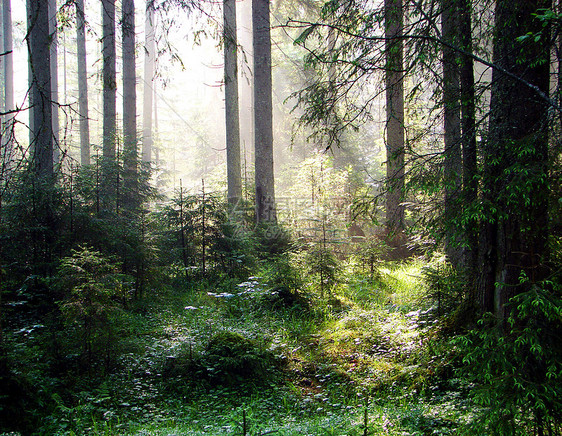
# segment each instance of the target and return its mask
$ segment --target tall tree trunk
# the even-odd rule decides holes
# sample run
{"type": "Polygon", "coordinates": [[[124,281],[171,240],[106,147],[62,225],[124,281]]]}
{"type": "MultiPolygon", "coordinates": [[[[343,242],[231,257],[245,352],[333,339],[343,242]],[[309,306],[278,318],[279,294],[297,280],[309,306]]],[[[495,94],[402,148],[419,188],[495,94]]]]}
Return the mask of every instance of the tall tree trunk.
{"type": "MultiPolygon", "coordinates": [[[[4,57],[4,93],[5,111],[8,112],[15,110],[14,101],[13,68],[13,46],[12,23],[11,0],[3,0],[3,27],[4,31],[3,36],[3,42],[4,50],[7,54],[4,57]]],[[[5,169],[10,169],[13,157],[13,150],[14,120],[15,114],[8,114],[3,118],[2,135],[3,147],[5,147],[4,161],[6,165],[5,169]]]]}
{"type": "Polygon", "coordinates": [[[50,59],[51,91],[52,113],[53,135],[54,142],[53,153],[54,163],[58,164],[61,158],[60,131],[59,108],[58,77],[58,40],[57,17],[58,8],[57,7],[57,0],[48,0],[49,7],[49,23],[50,45],[50,59]]]}
{"type": "Polygon", "coordinates": [[[27,0],[27,20],[28,32],[27,39],[29,54],[29,68],[30,74],[29,81],[31,109],[30,120],[32,127],[30,131],[30,144],[32,152],[32,161],[33,167],[39,179],[48,183],[53,182],[53,140],[52,117],[50,63],[50,41],[48,4],[43,0],[27,0]]]}
{"type": "MultiPolygon", "coordinates": [[[[487,209],[481,232],[478,287],[481,310],[494,312],[500,320],[505,320],[508,313],[506,305],[511,297],[527,289],[528,284],[520,282],[522,273],[533,283],[545,278],[542,264],[548,232],[548,168],[547,107],[534,90],[494,69],[493,73],[489,129],[489,134],[484,147],[483,204],[487,209]]],[[[547,38],[541,38],[537,43],[530,37],[524,42],[516,41],[519,36],[543,30],[541,22],[532,16],[540,8],[548,9],[552,3],[548,0],[497,0],[495,10],[494,63],[547,93],[549,85],[549,48],[547,38]]]]}
{"type": "Polygon", "coordinates": [[[403,9],[402,0],[385,0],[385,39],[386,67],[385,71],[386,81],[386,113],[387,119],[386,124],[387,136],[386,140],[387,162],[387,176],[388,190],[386,200],[386,225],[389,232],[394,233],[399,232],[404,229],[404,208],[401,203],[404,189],[404,147],[405,139],[404,126],[403,43],[402,39],[403,27],[403,9]]]}
{"type": "Polygon", "coordinates": [[[255,172],[256,206],[256,223],[276,223],[276,217],[274,183],[273,140],[272,105],[272,74],[269,0],[253,0],[252,6],[254,64],[254,111],[255,133],[255,172]]]}
{"type": "Polygon", "coordinates": [[[102,0],[103,42],[102,52],[103,60],[103,157],[109,162],[114,162],[116,154],[116,57],[115,34],[115,0],[102,0]]]}
{"type": "Polygon", "coordinates": [[[159,126],[158,121],[158,103],[157,82],[153,80],[153,91],[154,89],[153,98],[153,102],[154,126],[152,136],[152,150],[154,154],[155,164],[158,166],[160,162],[160,151],[157,145],[158,141],[159,126]]]}
{"type": "Polygon", "coordinates": [[[122,7],[123,83],[123,123],[124,143],[123,152],[124,182],[126,206],[134,208],[136,205],[136,199],[138,195],[137,176],[137,165],[138,153],[137,148],[136,115],[136,87],[135,56],[135,11],[134,0],[123,0],[122,7]]]}
{"type": "MultiPolygon", "coordinates": [[[[444,172],[445,194],[444,212],[445,220],[446,253],[449,260],[457,270],[461,265],[461,251],[459,237],[460,233],[456,230],[460,223],[460,216],[459,209],[461,205],[459,201],[462,185],[461,115],[460,110],[460,77],[458,57],[456,51],[444,45],[443,50],[443,96],[444,118],[444,172]]],[[[458,23],[458,9],[457,4],[459,0],[442,0],[442,36],[445,42],[454,45],[459,44],[458,23]]]]}
{"type": "MultiPolygon", "coordinates": [[[[467,207],[475,207],[478,195],[477,162],[476,123],[474,64],[471,54],[473,50],[472,43],[472,0],[458,0],[458,26],[461,46],[465,54],[460,54],[461,117],[461,131],[463,170],[463,204],[467,207]]],[[[470,298],[474,302],[474,278],[477,274],[478,240],[478,227],[477,220],[473,218],[474,214],[468,213],[465,217],[466,221],[464,232],[466,243],[463,262],[467,273],[467,287],[470,293],[470,298]]]]}
{"type": "Polygon", "coordinates": [[[224,26],[223,30],[224,48],[224,55],[225,107],[226,133],[227,165],[227,171],[228,201],[231,208],[235,208],[242,196],[240,144],[239,101],[238,86],[237,49],[238,51],[237,40],[236,0],[223,0],[223,10],[224,26]]]}
{"type": "Polygon", "coordinates": [[[88,94],[86,40],[85,24],[86,22],[85,17],[84,0],[76,0],[77,30],[77,36],[76,40],[77,44],[78,83],[79,91],[79,110],[81,165],[90,165],[90,148],[88,94]]]}
{"type": "Polygon", "coordinates": [[[152,158],[153,135],[152,130],[152,120],[153,100],[154,90],[153,86],[155,63],[155,42],[154,19],[154,12],[152,0],[147,0],[146,10],[145,31],[145,47],[144,68],[143,122],[142,157],[142,162],[151,162],[152,158]]]}
{"type": "MultiPolygon", "coordinates": [[[[240,49],[238,60],[239,76],[240,76],[239,87],[239,114],[240,132],[241,158],[245,162],[249,161],[253,166],[254,160],[254,142],[255,138],[254,117],[254,102],[253,83],[254,79],[253,68],[253,35],[252,12],[252,0],[237,1],[237,33],[238,45],[240,49]]],[[[247,178],[244,178],[243,189],[244,195],[247,195],[248,183],[247,178]]]]}
{"type": "Polygon", "coordinates": [[[108,209],[113,200],[118,187],[118,180],[116,154],[116,64],[115,5],[115,0],[102,0],[102,24],[103,28],[102,43],[102,50],[103,64],[102,68],[103,84],[103,150],[101,186],[103,204],[108,209]]]}

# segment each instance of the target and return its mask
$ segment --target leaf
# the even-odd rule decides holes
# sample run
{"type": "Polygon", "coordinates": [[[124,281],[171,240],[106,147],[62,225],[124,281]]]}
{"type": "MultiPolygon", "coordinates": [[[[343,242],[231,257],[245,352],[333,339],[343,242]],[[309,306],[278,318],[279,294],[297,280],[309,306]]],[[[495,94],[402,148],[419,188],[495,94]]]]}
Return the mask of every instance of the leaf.
{"type": "Polygon", "coordinates": [[[312,33],[315,29],[317,25],[310,25],[312,26],[306,28],[294,41],[294,45],[303,45],[307,41],[306,40],[312,33]]]}

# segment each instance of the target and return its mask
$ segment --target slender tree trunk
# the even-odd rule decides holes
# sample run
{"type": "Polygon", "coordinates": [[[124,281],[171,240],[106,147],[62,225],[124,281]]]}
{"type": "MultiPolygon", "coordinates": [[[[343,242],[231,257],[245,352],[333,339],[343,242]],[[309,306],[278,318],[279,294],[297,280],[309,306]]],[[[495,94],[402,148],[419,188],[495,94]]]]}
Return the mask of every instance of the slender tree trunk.
{"type": "MultiPolygon", "coordinates": [[[[474,65],[473,59],[469,54],[473,52],[472,41],[472,0],[458,0],[458,25],[460,40],[460,44],[466,55],[460,54],[461,117],[463,174],[463,201],[464,207],[476,206],[478,194],[477,163],[476,121],[474,65]]],[[[463,262],[467,273],[468,285],[471,300],[474,301],[474,278],[477,274],[478,240],[478,224],[476,219],[470,217],[475,215],[470,213],[465,217],[467,221],[464,229],[464,235],[466,242],[463,262]]]]}
{"type": "MultiPolygon", "coordinates": [[[[239,48],[238,64],[240,81],[239,82],[239,114],[240,132],[241,154],[245,162],[250,160],[253,165],[254,143],[255,136],[254,121],[254,104],[253,83],[254,79],[253,70],[253,35],[252,12],[252,0],[244,0],[242,1],[236,1],[238,13],[237,16],[237,40],[239,48]]],[[[247,195],[247,179],[244,177],[244,194],[247,195]]]]}
{"type": "Polygon", "coordinates": [[[154,126],[152,136],[152,150],[154,154],[154,157],[156,165],[159,165],[160,159],[159,160],[160,155],[159,153],[160,151],[157,145],[158,143],[158,134],[159,130],[158,119],[158,103],[157,82],[153,80],[153,88],[154,92],[153,97],[153,102],[154,126]]]}
{"type": "MultiPolygon", "coordinates": [[[[443,51],[443,95],[444,117],[444,168],[445,200],[444,209],[445,221],[446,251],[448,259],[457,270],[461,267],[461,251],[459,237],[461,233],[456,230],[460,223],[460,215],[459,211],[461,206],[459,199],[462,187],[462,161],[461,138],[460,89],[460,83],[459,60],[456,51],[444,46],[443,51]]],[[[460,36],[458,32],[458,9],[457,4],[459,0],[442,0],[442,36],[445,42],[453,45],[458,44],[460,36]]]]}
{"type": "MultiPolygon", "coordinates": [[[[487,208],[481,231],[478,286],[481,310],[494,312],[499,319],[505,321],[508,313],[506,305],[511,297],[527,289],[529,285],[520,281],[522,273],[533,283],[541,280],[545,274],[542,262],[545,254],[548,231],[548,167],[547,106],[531,87],[523,87],[516,81],[495,69],[493,73],[489,129],[489,134],[484,147],[483,204],[487,208]]],[[[535,33],[543,30],[541,22],[532,16],[540,8],[548,9],[552,3],[548,0],[497,0],[495,14],[494,63],[534,85],[548,94],[549,82],[549,48],[547,38],[543,38],[537,42],[532,38],[522,43],[517,41],[518,37],[529,32],[535,33]]]]}
{"type": "Polygon", "coordinates": [[[50,41],[48,4],[43,0],[27,0],[27,18],[28,34],[27,39],[29,54],[29,65],[30,75],[29,79],[30,99],[32,106],[30,117],[32,127],[30,133],[30,144],[32,152],[32,164],[39,179],[51,184],[53,180],[53,140],[52,117],[50,63],[50,41]]]}
{"type": "Polygon", "coordinates": [[[59,164],[61,157],[60,132],[58,80],[58,40],[57,17],[58,8],[57,7],[57,0],[47,0],[49,4],[49,23],[50,45],[50,59],[51,91],[52,113],[53,135],[54,142],[53,153],[54,163],[59,164]]]}
{"type": "Polygon", "coordinates": [[[85,29],[86,22],[85,17],[84,0],[76,0],[77,30],[77,36],[76,40],[77,44],[78,83],[79,91],[79,107],[80,139],[81,165],[90,165],[90,148],[89,125],[88,91],[87,74],[86,34],[85,29]]]}
{"type": "Polygon", "coordinates": [[[386,201],[386,225],[389,232],[394,233],[399,232],[404,229],[404,208],[402,202],[404,187],[404,146],[405,142],[404,123],[403,44],[402,38],[403,28],[403,9],[402,0],[385,0],[385,33],[386,41],[385,45],[386,59],[386,110],[387,120],[386,124],[387,136],[386,144],[387,158],[387,175],[388,191],[386,201]]]}
{"type": "Polygon", "coordinates": [[[116,57],[115,34],[115,0],[102,0],[103,42],[102,52],[103,62],[103,156],[106,161],[114,163],[116,154],[116,57]]]}
{"type": "Polygon", "coordinates": [[[151,0],[147,0],[146,10],[145,31],[145,46],[144,69],[144,83],[143,87],[144,91],[143,100],[143,128],[142,159],[143,162],[151,162],[152,158],[153,137],[152,128],[152,121],[153,99],[154,90],[153,86],[155,63],[155,42],[154,19],[154,10],[151,0]]]}
{"type": "Polygon", "coordinates": [[[115,0],[101,0],[102,12],[102,24],[103,28],[102,41],[102,50],[103,64],[102,68],[103,90],[103,144],[101,174],[101,194],[102,203],[105,209],[109,210],[113,208],[113,201],[116,200],[116,194],[118,191],[118,164],[116,158],[116,89],[117,85],[116,80],[116,49],[115,18],[115,0]]]}
{"type": "MultiPolygon", "coordinates": [[[[12,23],[11,0],[3,0],[3,29],[4,27],[3,39],[4,51],[7,53],[4,57],[4,93],[5,111],[8,112],[15,110],[14,101],[13,68],[13,46],[12,23]]],[[[5,152],[4,157],[5,170],[10,170],[13,158],[14,120],[15,114],[8,114],[3,118],[2,135],[2,139],[5,152]]]]}
{"type": "Polygon", "coordinates": [[[125,205],[129,207],[135,207],[138,194],[137,177],[137,159],[138,161],[136,122],[136,87],[135,56],[135,11],[134,0],[123,0],[122,7],[123,69],[123,128],[124,138],[123,155],[125,196],[126,200],[125,205]]]}
{"type": "Polygon", "coordinates": [[[274,183],[273,140],[272,101],[272,77],[270,23],[269,0],[253,0],[252,6],[254,64],[254,111],[255,133],[255,172],[256,206],[256,223],[276,223],[276,217],[274,183]]]}
{"type": "Polygon", "coordinates": [[[238,89],[237,42],[236,0],[223,0],[223,6],[224,26],[223,30],[224,48],[224,59],[225,69],[224,73],[225,89],[225,109],[226,131],[227,167],[228,200],[231,208],[235,208],[242,196],[240,144],[239,101],[238,89]]]}

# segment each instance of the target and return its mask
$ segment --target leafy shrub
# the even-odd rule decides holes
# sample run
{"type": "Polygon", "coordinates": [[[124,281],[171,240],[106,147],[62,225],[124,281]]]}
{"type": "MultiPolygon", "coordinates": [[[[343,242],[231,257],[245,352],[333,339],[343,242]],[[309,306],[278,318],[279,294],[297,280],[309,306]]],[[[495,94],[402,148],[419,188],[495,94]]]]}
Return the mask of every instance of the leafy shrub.
{"type": "Polygon", "coordinates": [[[562,301],[560,297],[560,287],[552,283],[543,283],[542,286],[534,285],[529,290],[511,299],[509,307],[511,312],[506,326],[495,325],[491,316],[486,316],[479,322],[480,328],[471,331],[457,341],[464,356],[465,372],[477,386],[473,393],[476,402],[484,407],[485,418],[477,423],[479,433],[524,435],[535,434],[560,434],[562,418],[562,344],[559,335],[562,330],[562,301]]]}
{"type": "Polygon", "coordinates": [[[237,383],[251,383],[260,384],[271,379],[276,371],[276,362],[273,354],[262,347],[255,341],[233,332],[223,331],[212,336],[202,352],[197,354],[190,348],[185,350],[168,364],[165,373],[173,379],[182,381],[189,384],[195,381],[204,381],[213,385],[231,385],[237,383]]]}
{"type": "Polygon", "coordinates": [[[279,224],[271,223],[266,222],[258,225],[255,229],[256,247],[259,256],[264,259],[268,259],[272,256],[278,256],[288,252],[291,250],[291,236],[288,230],[279,224]]]}
{"type": "Polygon", "coordinates": [[[73,347],[81,349],[81,359],[88,370],[92,369],[95,362],[103,361],[106,368],[110,365],[114,357],[114,350],[117,339],[116,330],[123,302],[128,298],[127,290],[122,284],[130,280],[118,271],[118,266],[115,260],[104,256],[100,253],[86,247],[82,247],[78,250],[74,250],[71,256],[62,259],[59,271],[60,285],[64,293],[64,298],[59,304],[67,325],[75,334],[73,347]]]}
{"type": "Polygon", "coordinates": [[[214,382],[221,384],[230,384],[237,381],[251,380],[259,382],[270,378],[272,369],[274,368],[273,356],[268,352],[259,347],[256,342],[246,338],[239,334],[227,331],[218,333],[212,337],[206,347],[201,363],[205,365],[210,379],[214,382]]]}
{"type": "Polygon", "coordinates": [[[332,251],[325,247],[318,245],[308,250],[305,254],[303,259],[305,270],[308,274],[318,279],[317,286],[322,296],[327,290],[328,292],[338,283],[341,270],[340,263],[332,251]]]}
{"type": "Polygon", "coordinates": [[[281,255],[270,257],[267,261],[262,263],[260,274],[263,281],[272,288],[284,288],[292,292],[296,291],[302,287],[302,278],[298,269],[292,264],[290,256],[286,253],[281,255]]]}
{"type": "Polygon", "coordinates": [[[455,332],[471,323],[474,318],[473,302],[467,301],[465,297],[465,287],[466,281],[464,276],[460,273],[448,262],[439,262],[436,264],[431,264],[426,267],[422,268],[422,276],[427,286],[427,295],[434,304],[434,308],[429,315],[448,316],[444,326],[447,331],[455,332]]]}

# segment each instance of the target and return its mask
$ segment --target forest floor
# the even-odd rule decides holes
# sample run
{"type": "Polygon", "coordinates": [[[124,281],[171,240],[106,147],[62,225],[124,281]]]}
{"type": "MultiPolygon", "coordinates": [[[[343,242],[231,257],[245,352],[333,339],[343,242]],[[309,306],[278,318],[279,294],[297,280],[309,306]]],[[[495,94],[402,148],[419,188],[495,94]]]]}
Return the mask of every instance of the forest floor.
{"type": "Polygon", "coordinates": [[[474,406],[467,398],[468,386],[454,374],[454,349],[440,334],[436,315],[437,307],[423,278],[424,263],[416,260],[405,263],[389,263],[380,265],[374,277],[350,273],[340,284],[321,295],[311,282],[300,295],[272,288],[255,276],[244,282],[211,287],[203,282],[188,290],[165,292],[129,319],[130,351],[120,355],[118,370],[105,376],[95,388],[76,386],[77,398],[71,406],[62,397],[54,396],[57,406],[50,417],[43,421],[44,434],[139,435],[417,435],[459,434],[475,416],[474,406]]]}

